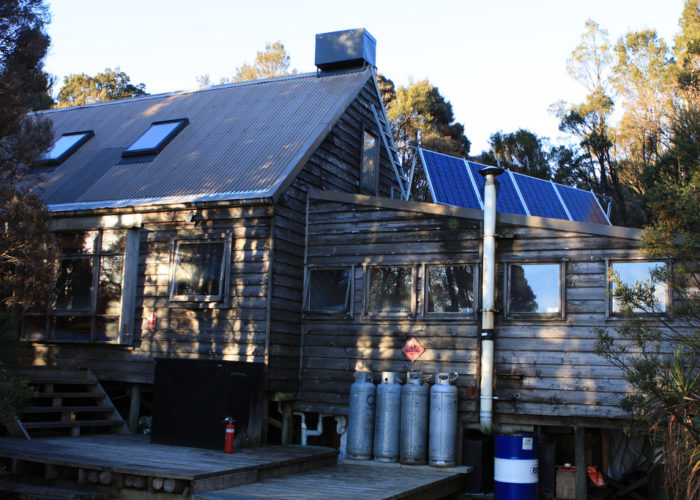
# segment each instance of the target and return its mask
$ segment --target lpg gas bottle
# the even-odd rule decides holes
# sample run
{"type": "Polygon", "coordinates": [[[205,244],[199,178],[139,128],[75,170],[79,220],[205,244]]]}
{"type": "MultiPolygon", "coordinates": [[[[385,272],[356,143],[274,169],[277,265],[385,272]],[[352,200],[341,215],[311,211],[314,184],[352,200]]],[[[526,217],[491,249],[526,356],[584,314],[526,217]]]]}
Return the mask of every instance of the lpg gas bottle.
{"type": "Polygon", "coordinates": [[[401,404],[401,389],[399,374],[395,372],[382,372],[382,381],[377,387],[377,394],[374,439],[374,460],[384,462],[397,462],[399,457],[400,416],[401,404]]]}
{"type": "Polygon", "coordinates": [[[424,465],[427,461],[427,452],[429,397],[429,387],[423,384],[422,372],[408,372],[406,384],[402,387],[401,398],[400,452],[400,463],[411,465],[424,465]]]}
{"type": "Polygon", "coordinates": [[[347,458],[362,460],[370,460],[372,456],[372,450],[375,408],[376,388],[372,381],[372,374],[368,372],[355,372],[355,380],[350,389],[350,399],[347,436],[347,458]]]}
{"type": "Polygon", "coordinates": [[[437,467],[452,467],[456,465],[456,451],[458,404],[458,392],[457,387],[451,384],[451,378],[449,373],[438,373],[435,377],[435,382],[430,391],[429,453],[429,465],[437,467]]]}

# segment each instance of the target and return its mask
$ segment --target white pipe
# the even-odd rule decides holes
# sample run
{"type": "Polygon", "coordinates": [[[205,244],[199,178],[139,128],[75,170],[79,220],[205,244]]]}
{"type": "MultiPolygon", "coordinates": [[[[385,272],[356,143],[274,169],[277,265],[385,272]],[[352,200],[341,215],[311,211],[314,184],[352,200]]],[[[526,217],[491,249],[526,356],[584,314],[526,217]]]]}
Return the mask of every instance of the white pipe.
{"type": "Polygon", "coordinates": [[[323,418],[327,416],[323,414],[319,414],[317,426],[316,430],[308,430],[305,418],[305,413],[301,412],[294,412],[294,414],[301,417],[301,445],[306,446],[308,436],[313,436],[311,437],[320,436],[323,432],[323,418]]]}
{"type": "Polygon", "coordinates": [[[492,419],[494,368],[495,285],[496,281],[495,270],[496,230],[496,177],[502,173],[504,169],[489,167],[478,172],[485,177],[484,196],[483,260],[482,299],[481,368],[480,399],[480,425],[482,432],[489,435],[492,431],[493,423],[492,419]]]}

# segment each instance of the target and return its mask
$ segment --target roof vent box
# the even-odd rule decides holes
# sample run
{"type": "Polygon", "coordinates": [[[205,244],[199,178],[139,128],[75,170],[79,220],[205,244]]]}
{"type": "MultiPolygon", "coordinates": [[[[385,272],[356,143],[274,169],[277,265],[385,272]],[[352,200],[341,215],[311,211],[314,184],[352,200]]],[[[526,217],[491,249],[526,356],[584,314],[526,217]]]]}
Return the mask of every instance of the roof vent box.
{"type": "Polygon", "coordinates": [[[316,34],[315,64],[322,71],[327,71],[358,68],[367,65],[376,66],[376,39],[364,28],[316,34]]]}

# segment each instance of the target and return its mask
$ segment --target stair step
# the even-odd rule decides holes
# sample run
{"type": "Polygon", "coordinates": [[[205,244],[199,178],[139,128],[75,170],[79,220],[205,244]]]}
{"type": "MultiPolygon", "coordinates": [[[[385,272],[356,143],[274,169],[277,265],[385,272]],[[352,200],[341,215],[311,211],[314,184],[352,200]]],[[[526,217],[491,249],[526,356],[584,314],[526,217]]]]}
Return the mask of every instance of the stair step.
{"type": "Polygon", "coordinates": [[[98,413],[113,412],[115,408],[107,406],[58,406],[54,407],[44,406],[35,406],[24,410],[23,414],[50,413],[75,412],[94,412],[98,413]]]}
{"type": "Polygon", "coordinates": [[[103,393],[98,391],[92,391],[88,392],[40,392],[36,394],[35,398],[104,398],[107,396],[103,393]]]}
{"type": "Polygon", "coordinates": [[[65,385],[96,385],[95,381],[90,380],[84,377],[66,377],[59,379],[54,378],[49,376],[39,375],[41,376],[31,376],[26,378],[30,384],[42,384],[65,385]]]}
{"type": "Polygon", "coordinates": [[[27,429],[44,429],[61,428],[84,427],[100,427],[122,425],[125,423],[120,420],[76,420],[74,421],[65,421],[31,422],[23,422],[23,426],[27,429]]]}

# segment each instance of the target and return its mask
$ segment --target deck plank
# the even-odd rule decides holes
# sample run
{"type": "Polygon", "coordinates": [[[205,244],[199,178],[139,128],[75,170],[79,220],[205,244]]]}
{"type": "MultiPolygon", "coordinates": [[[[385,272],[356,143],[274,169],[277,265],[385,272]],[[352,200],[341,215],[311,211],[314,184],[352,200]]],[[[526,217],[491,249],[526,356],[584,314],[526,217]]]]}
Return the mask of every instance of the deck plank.
{"type": "Polygon", "coordinates": [[[88,469],[107,469],[113,472],[138,475],[170,477],[175,479],[192,480],[208,479],[215,476],[261,469],[274,468],[316,458],[333,460],[337,453],[334,449],[319,447],[283,446],[266,446],[237,450],[232,454],[226,454],[222,451],[150,443],[147,437],[131,435],[113,435],[105,434],[76,437],[63,437],[26,440],[7,438],[0,439],[0,457],[40,463],[88,469]]]}
{"type": "Polygon", "coordinates": [[[307,500],[332,498],[337,499],[354,499],[361,498],[369,500],[408,499],[424,499],[439,498],[461,490],[469,468],[463,467],[447,471],[434,469],[407,467],[385,467],[369,462],[365,465],[343,463],[339,465],[326,467],[298,474],[290,475],[235,487],[199,494],[194,497],[199,500],[270,499],[302,499],[307,500]]]}

